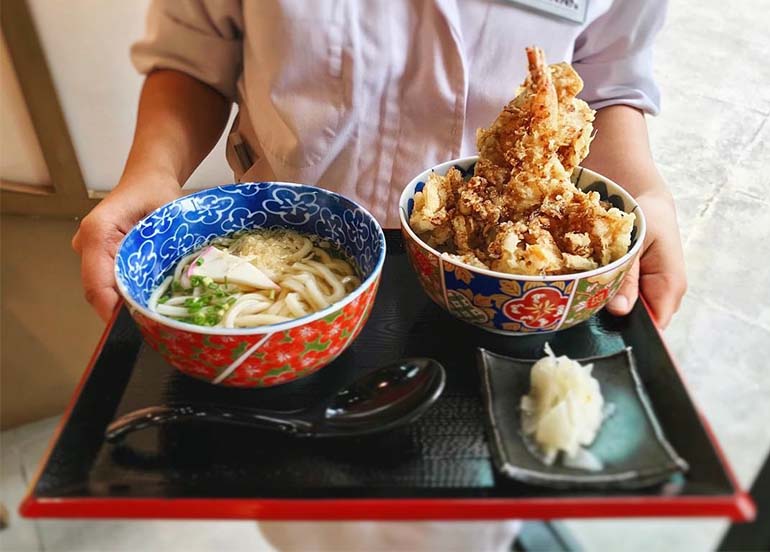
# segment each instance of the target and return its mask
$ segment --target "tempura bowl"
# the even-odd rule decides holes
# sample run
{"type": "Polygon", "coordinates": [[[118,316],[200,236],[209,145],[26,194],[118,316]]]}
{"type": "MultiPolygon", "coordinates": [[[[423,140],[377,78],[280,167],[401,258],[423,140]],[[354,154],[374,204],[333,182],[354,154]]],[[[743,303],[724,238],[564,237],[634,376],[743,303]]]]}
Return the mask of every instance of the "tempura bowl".
{"type": "Polygon", "coordinates": [[[443,255],[420,239],[409,225],[415,193],[422,189],[431,171],[443,175],[452,167],[458,168],[466,178],[472,176],[478,157],[474,156],[446,162],[425,171],[414,178],[403,191],[399,205],[401,225],[409,258],[422,288],[433,301],[459,319],[489,331],[510,335],[522,335],[551,332],[571,327],[586,320],[599,311],[612,299],[641,249],[645,234],[645,219],[637,203],[631,195],[611,180],[587,169],[578,168],[572,176],[573,181],[581,190],[598,192],[603,200],[622,210],[636,215],[630,249],[624,256],[612,263],[587,272],[550,276],[530,276],[506,274],[478,268],[443,255]]]}
{"type": "Polygon", "coordinates": [[[385,256],[384,232],[372,215],[351,200],[329,191],[307,185],[273,182],[260,182],[228,185],[202,190],[162,206],[137,224],[121,242],[116,256],[115,273],[119,291],[145,339],[171,365],[188,375],[221,385],[239,387],[267,387],[295,380],[313,373],[326,365],[343,352],[359,334],[372,309],[385,256]],[[181,257],[199,249],[213,238],[228,235],[240,230],[278,227],[317,235],[335,245],[353,259],[361,272],[362,285],[338,302],[321,311],[284,323],[245,329],[211,328],[180,322],[149,310],[147,306],[151,293],[172,270],[181,257]]]}

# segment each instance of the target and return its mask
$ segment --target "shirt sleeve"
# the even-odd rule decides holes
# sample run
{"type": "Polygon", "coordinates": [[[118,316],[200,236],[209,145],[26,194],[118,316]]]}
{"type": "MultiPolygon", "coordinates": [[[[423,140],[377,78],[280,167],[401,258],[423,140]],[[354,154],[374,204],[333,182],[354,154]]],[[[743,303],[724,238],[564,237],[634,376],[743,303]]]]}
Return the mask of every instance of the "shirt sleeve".
{"type": "Polygon", "coordinates": [[[656,115],[660,109],[660,92],[653,77],[652,47],[655,37],[662,26],[665,17],[667,0],[615,0],[607,11],[591,22],[576,40],[572,64],[584,81],[584,88],[580,95],[594,110],[612,105],[623,104],[638,108],[649,114],[656,115]]]}
{"type": "Polygon", "coordinates": [[[131,53],[132,62],[139,72],[145,74],[158,69],[171,69],[183,72],[209,85],[231,100],[236,98],[238,80],[242,70],[242,17],[240,0],[153,0],[148,12],[145,37],[132,46],[131,53]]]}

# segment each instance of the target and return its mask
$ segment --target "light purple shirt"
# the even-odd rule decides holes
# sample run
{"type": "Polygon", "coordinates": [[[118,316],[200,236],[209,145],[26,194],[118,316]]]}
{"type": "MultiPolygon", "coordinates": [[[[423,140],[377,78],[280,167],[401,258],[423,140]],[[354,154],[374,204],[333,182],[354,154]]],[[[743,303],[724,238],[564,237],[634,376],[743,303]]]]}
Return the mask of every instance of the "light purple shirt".
{"type": "Polygon", "coordinates": [[[578,24],[529,10],[505,0],[154,0],[149,13],[147,35],[131,49],[134,63],[143,74],[161,68],[180,70],[214,87],[239,104],[239,116],[228,139],[228,159],[238,181],[275,180],[316,184],[339,192],[365,205],[385,227],[398,227],[397,203],[401,190],[417,173],[440,162],[476,153],[475,129],[489,125],[524,80],[526,68],[525,46],[543,46],[549,62],[570,61],[586,83],[581,95],[594,109],[625,103],[655,115],[659,108],[659,93],[652,76],[652,42],[664,19],[666,0],[590,0],[586,22],[578,24]]]}

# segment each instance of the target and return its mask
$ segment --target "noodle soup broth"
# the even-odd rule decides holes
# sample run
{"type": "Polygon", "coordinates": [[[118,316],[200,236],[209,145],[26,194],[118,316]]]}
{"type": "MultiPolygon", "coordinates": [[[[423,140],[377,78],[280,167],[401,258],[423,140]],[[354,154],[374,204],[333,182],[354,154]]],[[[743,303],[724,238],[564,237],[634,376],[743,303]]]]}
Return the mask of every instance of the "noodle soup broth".
{"type": "Polygon", "coordinates": [[[318,237],[283,228],[240,231],[228,237],[216,238],[203,248],[183,257],[153,293],[148,302],[149,309],[182,322],[204,326],[231,328],[245,328],[281,323],[312,314],[341,300],[361,284],[360,274],[354,263],[331,243],[318,237]]]}

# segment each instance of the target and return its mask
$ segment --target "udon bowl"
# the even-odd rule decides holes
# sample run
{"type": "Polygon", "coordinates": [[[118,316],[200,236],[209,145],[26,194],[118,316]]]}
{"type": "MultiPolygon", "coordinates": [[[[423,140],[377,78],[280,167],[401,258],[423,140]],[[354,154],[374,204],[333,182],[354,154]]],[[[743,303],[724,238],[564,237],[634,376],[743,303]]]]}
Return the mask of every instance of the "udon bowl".
{"type": "Polygon", "coordinates": [[[165,204],[140,222],[123,238],[116,255],[115,272],[118,289],[145,339],[171,365],[185,374],[217,384],[236,387],[267,387],[291,381],[314,373],[342,353],[359,334],[372,309],[385,256],[384,232],[372,215],[351,200],[329,191],[306,185],[272,182],[227,185],[203,190],[165,204]],[[199,249],[213,238],[229,235],[239,230],[277,227],[318,235],[332,243],[354,260],[361,273],[362,284],[343,299],[318,312],[283,323],[252,328],[234,329],[203,327],[171,319],[148,309],[148,300],[152,292],[172,270],[181,257],[199,249]]]}
{"type": "Polygon", "coordinates": [[[445,162],[421,173],[408,184],[401,195],[399,205],[401,225],[408,256],[422,288],[434,302],[459,319],[489,331],[509,335],[522,335],[551,332],[571,327],[586,320],[603,308],[617,292],[625,275],[640,252],[645,234],[645,219],[637,203],[629,193],[608,178],[587,169],[579,168],[572,175],[573,182],[583,191],[597,191],[603,200],[624,211],[636,213],[630,250],[621,258],[605,266],[589,271],[563,275],[541,276],[512,275],[475,267],[444,255],[421,240],[409,225],[415,193],[421,190],[432,171],[444,175],[452,167],[458,168],[466,179],[472,177],[478,156],[445,162]]]}

